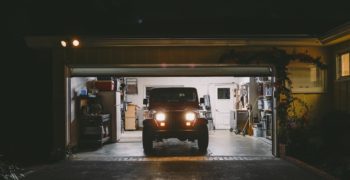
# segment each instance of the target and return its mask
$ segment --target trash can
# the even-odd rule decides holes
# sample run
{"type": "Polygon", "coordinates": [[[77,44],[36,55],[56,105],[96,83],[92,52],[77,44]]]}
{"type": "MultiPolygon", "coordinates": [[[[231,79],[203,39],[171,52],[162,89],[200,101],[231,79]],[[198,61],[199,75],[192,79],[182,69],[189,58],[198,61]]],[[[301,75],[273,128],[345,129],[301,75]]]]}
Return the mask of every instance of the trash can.
{"type": "Polygon", "coordinates": [[[262,117],[261,125],[261,129],[262,133],[261,131],[261,137],[266,137],[267,133],[266,131],[267,127],[267,126],[266,122],[267,124],[266,117],[264,117],[263,119],[262,117]]]}
{"type": "Polygon", "coordinates": [[[235,111],[231,111],[230,116],[230,129],[231,133],[233,131],[237,134],[244,131],[244,127],[247,122],[249,117],[248,112],[247,110],[233,110],[235,111]]]}
{"type": "Polygon", "coordinates": [[[209,131],[214,130],[213,122],[212,118],[211,120],[208,120],[208,129],[209,131]]]}
{"type": "Polygon", "coordinates": [[[262,124],[261,123],[257,123],[253,125],[253,136],[256,137],[262,137],[262,124]]]}

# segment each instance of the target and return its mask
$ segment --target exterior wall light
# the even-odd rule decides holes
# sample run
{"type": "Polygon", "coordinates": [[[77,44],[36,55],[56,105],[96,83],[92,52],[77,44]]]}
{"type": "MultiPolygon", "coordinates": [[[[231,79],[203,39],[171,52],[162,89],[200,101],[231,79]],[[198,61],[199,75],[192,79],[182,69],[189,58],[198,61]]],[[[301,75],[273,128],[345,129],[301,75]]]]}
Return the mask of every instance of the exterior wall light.
{"type": "Polygon", "coordinates": [[[75,39],[72,41],[72,45],[75,47],[79,46],[80,42],[76,39],[75,39]]]}
{"type": "Polygon", "coordinates": [[[60,41],[62,47],[67,47],[67,42],[63,40],[60,41]]]}

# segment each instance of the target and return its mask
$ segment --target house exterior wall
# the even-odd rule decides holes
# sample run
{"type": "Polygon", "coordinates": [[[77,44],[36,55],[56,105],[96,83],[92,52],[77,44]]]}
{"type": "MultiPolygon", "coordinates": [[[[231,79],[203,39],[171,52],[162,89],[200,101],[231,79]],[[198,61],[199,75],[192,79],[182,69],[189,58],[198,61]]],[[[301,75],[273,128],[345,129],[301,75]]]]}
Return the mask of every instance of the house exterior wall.
{"type": "Polygon", "coordinates": [[[343,53],[347,51],[350,51],[350,41],[347,41],[330,47],[331,51],[331,64],[332,74],[331,74],[333,90],[332,93],[334,101],[333,102],[334,110],[347,112],[350,113],[350,78],[341,80],[338,80],[336,76],[336,57],[341,53],[343,53]]]}
{"type": "MultiPolygon", "coordinates": [[[[117,47],[95,48],[66,48],[54,49],[60,52],[63,57],[62,58],[66,64],[79,65],[121,64],[197,64],[215,64],[220,63],[220,59],[221,55],[233,49],[237,51],[248,51],[271,50],[272,47],[252,47],[248,46],[236,47],[215,46],[213,47],[117,47]]],[[[312,56],[316,57],[320,56],[326,63],[327,61],[328,55],[324,48],[320,47],[277,47],[291,53],[296,52],[306,52],[312,56]]]]}

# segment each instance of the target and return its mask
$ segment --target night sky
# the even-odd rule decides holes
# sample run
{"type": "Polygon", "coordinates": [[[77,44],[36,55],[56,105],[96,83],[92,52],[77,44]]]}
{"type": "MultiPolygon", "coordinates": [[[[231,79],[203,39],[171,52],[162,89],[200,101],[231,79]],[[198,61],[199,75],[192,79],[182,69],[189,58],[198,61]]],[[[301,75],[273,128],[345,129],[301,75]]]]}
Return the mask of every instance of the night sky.
{"type": "Polygon", "coordinates": [[[11,2],[7,13],[8,21],[8,32],[30,35],[92,35],[99,36],[103,35],[120,36],[141,36],[164,37],[170,36],[181,37],[223,37],[239,35],[264,34],[304,34],[319,35],[350,20],[350,13],[347,1],[332,0],[334,1],[298,0],[289,1],[281,0],[223,0],[219,1],[161,0],[116,0],[56,1],[48,1],[40,0],[36,1],[11,2]]]}

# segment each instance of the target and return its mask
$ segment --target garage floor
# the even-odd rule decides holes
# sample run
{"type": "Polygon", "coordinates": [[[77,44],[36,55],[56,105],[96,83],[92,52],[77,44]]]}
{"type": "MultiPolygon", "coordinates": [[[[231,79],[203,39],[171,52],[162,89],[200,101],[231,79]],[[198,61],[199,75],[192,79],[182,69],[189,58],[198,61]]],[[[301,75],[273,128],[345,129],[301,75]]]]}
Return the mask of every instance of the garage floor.
{"type": "MultiPolygon", "coordinates": [[[[176,156],[181,157],[192,157],[197,158],[223,156],[228,157],[272,157],[271,150],[271,141],[264,138],[238,135],[227,130],[217,130],[215,131],[210,131],[209,136],[209,145],[207,154],[204,155],[199,153],[196,143],[190,142],[183,142],[176,139],[169,139],[164,142],[159,142],[155,143],[155,151],[153,155],[155,157],[172,157],[176,156]]],[[[120,158],[132,157],[136,158],[145,157],[143,152],[141,136],[142,136],[142,131],[125,131],[119,143],[107,144],[96,150],[88,150],[73,155],[73,159],[80,160],[104,160],[109,161],[113,159],[120,158]]]]}

